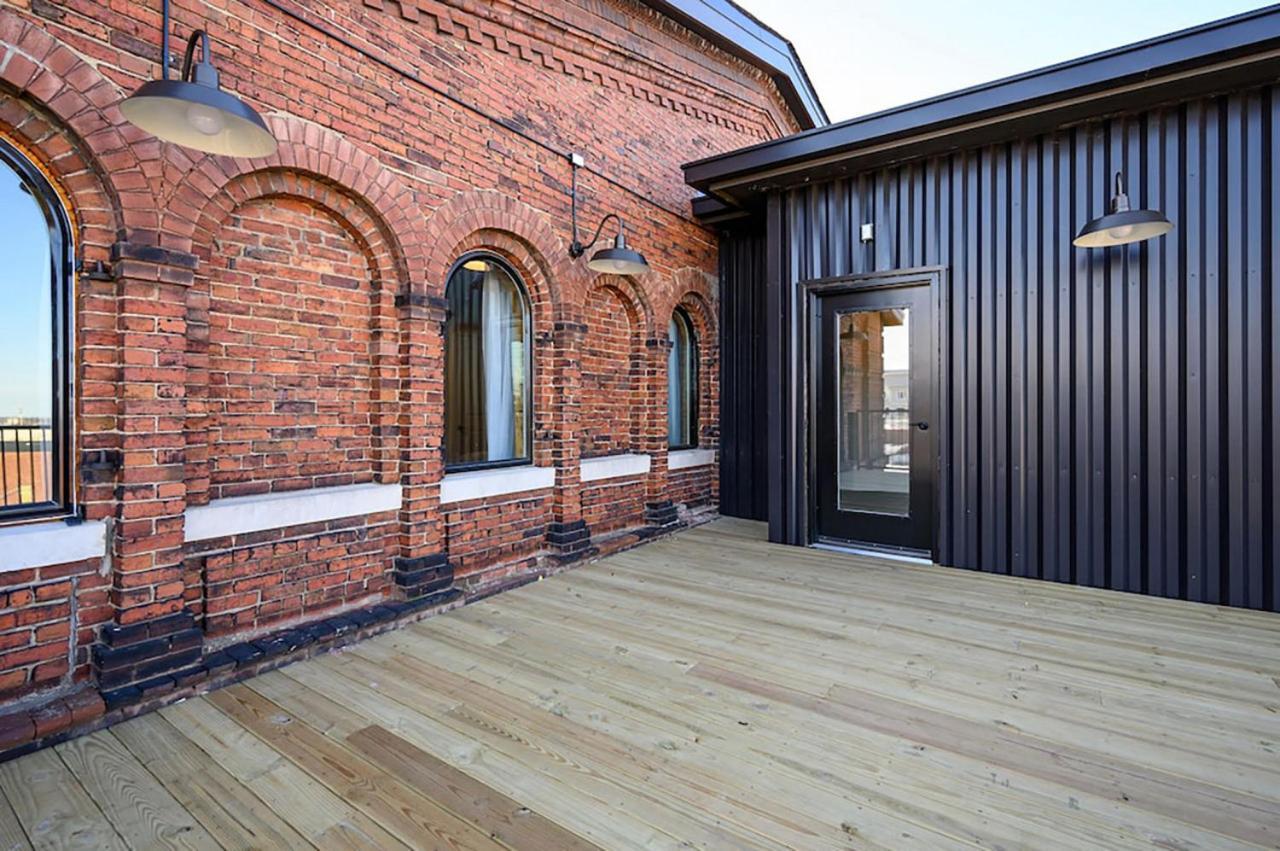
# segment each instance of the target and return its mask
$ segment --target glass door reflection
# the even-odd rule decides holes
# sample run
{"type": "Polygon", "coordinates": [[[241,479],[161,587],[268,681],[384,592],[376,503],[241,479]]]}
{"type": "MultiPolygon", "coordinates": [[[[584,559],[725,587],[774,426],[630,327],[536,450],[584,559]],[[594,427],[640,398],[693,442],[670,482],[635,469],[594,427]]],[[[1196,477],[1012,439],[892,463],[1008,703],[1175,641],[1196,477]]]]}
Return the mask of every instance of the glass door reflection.
{"type": "Polygon", "coordinates": [[[843,312],[838,316],[837,381],[837,426],[838,434],[837,489],[839,510],[908,516],[911,502],[910,341],[908,307],[843,312]]]}

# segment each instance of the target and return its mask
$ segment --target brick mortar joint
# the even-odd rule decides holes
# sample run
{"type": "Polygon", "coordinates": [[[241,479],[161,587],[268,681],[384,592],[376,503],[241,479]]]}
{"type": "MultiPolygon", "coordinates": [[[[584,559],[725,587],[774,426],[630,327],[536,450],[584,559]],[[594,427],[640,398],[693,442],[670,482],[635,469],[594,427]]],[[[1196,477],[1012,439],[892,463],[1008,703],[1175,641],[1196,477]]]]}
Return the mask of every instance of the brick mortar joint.
{"type": "MultiPolygon", "coordinates": [[[[259,547],[304,542],[330,535],[336,535],[348,532],[364,532],[366,539],[376,539],[387,535],[399,533],[391,531],[382,532],[385,528],[397,526],[400,520],[393,518],[369,524],[347,526],[305,534],[298,534],[252,542],[233,543],[228,546],[205,550],[195,550],[184,554],[183,560],[194,559],[204,559],[244,550],[251,550],[259,547]],[[378,535],[369,534],[376,530],[380,531],[378,535]]],[[[333,521],[318,521],[327,523],[333,521]]],[[[283,527],[286,529],[295,527],[283,527]]],[[[378,512],[385,514],[389,512],[378,512]]]]}

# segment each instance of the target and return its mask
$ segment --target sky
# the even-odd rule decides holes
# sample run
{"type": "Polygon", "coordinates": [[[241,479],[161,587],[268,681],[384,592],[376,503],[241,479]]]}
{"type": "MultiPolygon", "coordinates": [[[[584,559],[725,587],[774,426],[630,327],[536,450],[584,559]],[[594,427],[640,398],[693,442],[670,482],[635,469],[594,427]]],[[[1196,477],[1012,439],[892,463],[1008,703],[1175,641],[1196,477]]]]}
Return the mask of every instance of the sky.
{"type": "Polygon", "coordinates": [[[0,246],[0,302],[4,307],[0,312],[0,362],[7,366],[0,383],[0,418],[19,416],[49,419],[52,404],[50,377],[52,367],[50,277],[50,245],[48,228],[43,215],[32,196],[21,189],[19,177],[5,163],[0,164],[0,246]],[[32,286],[32,281],[41,282],[44,286],[32,286]]]}
{"type": "Polygon", "coordinates": [[[1164,34],[1267,5],[1259,2],[1230,2],[1226,0],[1153,0],[1046,2],[1039,0],[989,0],[980,3],[953,0],[735,0],[744,8],[789,39],[794,45],[833,123],[1164,34]]]}

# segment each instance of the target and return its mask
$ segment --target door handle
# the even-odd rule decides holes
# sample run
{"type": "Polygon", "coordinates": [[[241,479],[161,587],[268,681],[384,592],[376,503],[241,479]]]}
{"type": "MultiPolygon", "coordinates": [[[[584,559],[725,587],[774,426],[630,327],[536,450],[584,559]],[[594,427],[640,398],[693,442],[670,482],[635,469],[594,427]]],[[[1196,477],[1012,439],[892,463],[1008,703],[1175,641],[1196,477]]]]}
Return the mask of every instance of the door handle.
{"type": "Polygon", "coordinates": [[[927,421],[922,420],[913,424],[918,429],[922,431],[927,431],[930,427],[927,421]]]}

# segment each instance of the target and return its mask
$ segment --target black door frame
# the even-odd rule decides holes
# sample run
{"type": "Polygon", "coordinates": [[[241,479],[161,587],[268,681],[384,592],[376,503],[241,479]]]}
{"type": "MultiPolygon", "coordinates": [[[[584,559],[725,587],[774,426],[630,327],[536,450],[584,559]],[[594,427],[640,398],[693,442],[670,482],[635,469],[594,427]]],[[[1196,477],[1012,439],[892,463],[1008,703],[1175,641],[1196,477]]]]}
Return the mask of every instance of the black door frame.
{"type": "MultiPolygon", "coordinates": [[[[827,296],[906,287],[928,287],[932,324],[932,352],[927,361],[930,372],[928,384],[934,389],[929,400],[934,429],[944,417],[937,378],[940,374],[941,332],[940,294],[945,283],[946,271],[945,267],[931,266],[809,280],[798,284],[798,320],[795,326],[798,337],[794,351],[801,355],[796,359],[799,376],[796,404],[797,439],[802,455],[797,483],[797,513],[802,524],[802,540],[811,545],[819,542],[816,513],[817,405],[819,390],[816,383],[817,371],[812,368],[819,339],[818,304],[820,299],[827,296]]],[[[935,430],[933,442],[933,478],[935,485],[929,556],[935,562],[938,556],[939,525],[941,513],[936,485],[940,478],[941,439],[935,430]]]]}

